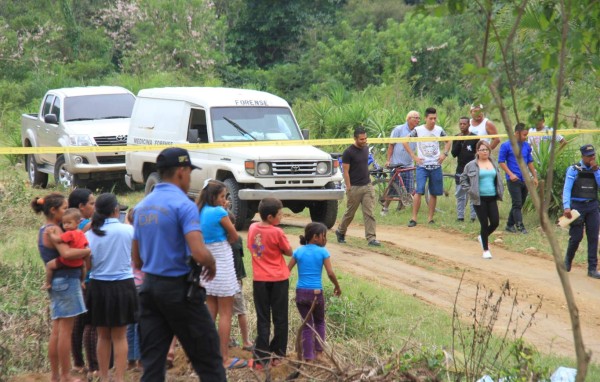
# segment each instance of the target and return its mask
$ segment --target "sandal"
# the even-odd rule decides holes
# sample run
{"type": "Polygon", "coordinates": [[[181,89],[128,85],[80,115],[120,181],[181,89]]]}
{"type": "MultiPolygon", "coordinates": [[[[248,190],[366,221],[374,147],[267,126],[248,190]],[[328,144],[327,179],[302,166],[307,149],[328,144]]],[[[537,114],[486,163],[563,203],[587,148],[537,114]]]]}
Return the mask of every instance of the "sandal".
{"type": "Polygon", "coordinates": [[[227,368],[228,370],[245,368],[246,367],[248,366],[248,361],[240,359],[241,358],[236,357],[234,358],[233,358],[231,362],[227,368]]]}
{"type": "Polygon", "coordinates": [[[247,346],[243,346],[242,349],[243,350],[251,352],[254,350],[254,344],[247,346]]]}

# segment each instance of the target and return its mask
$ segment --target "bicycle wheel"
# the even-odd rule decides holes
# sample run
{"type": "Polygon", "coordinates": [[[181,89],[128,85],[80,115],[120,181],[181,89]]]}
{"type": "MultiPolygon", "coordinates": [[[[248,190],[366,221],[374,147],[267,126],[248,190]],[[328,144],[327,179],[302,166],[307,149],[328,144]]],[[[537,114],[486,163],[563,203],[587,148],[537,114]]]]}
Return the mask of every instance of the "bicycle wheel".
{"type": "Polygon", "coordinates": [[[455,185],[455,175],[453,174],[443,174],[443,195],[447,197],[453,194],[453,189],[455,185]]]}

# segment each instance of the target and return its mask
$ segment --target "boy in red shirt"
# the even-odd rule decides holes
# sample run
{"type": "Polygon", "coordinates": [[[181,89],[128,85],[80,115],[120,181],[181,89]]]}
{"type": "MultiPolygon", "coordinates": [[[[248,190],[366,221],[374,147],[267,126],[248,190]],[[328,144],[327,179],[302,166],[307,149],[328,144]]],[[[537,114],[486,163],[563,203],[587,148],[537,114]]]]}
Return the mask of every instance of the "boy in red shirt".
{"type": "Polygon", "coordinates": [[[289,277],[290,273],[283,255],[291,256],[293,251],[282,229],[276,226],[280,223],[283,214],[282,210],[283,206],[280,200],[273,198],[265,198],[260,203],[258,209],[262,221],[251,225],[248,231],[247,246],[252,255],[253,281],[253,293],[255,308],[257,316],[257,337],[255,342],[254,357],[259,368],[268,363],[273,355],[272,366],[276,366],[281,362],[280,358],[286,356],[286,352],[288,337],[288,305],[289,277]],[[271,317],[273,317],[274,335],[269,343],[270,333],[271,317]]]}
{"type": "MultiPolygon", "coordinates": [[[[81,249],[87,248],[89,244],[83,231],[79,230],[78,226],[81,220],[80,210],[76,208],[70,208],[65,211],[62,220],[62,225],[65,232],[60,235],[53,233],[49,234],[49,239],[55,243],[64,243],[68,244],[70,248],[81,249]]],[[[46,265],[46,281],[42,289],[51,290],[51,283],[54,271],[58,269],[67,268],[82,268],[81,276],[83,281],[86,272],[84,259],[67,259],[60,257],[50,261],[46,265]]]]}

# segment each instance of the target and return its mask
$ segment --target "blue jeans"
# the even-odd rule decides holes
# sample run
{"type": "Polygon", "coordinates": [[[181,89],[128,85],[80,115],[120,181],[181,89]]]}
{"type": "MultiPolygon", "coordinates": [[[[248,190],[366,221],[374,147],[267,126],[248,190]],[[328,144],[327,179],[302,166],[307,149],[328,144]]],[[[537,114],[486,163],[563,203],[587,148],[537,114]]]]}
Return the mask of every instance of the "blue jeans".
{"type": "MultiPolygon", "coordinates": [[[[457,218],[464,219],[466,210],[466,206],[468,197],[468,189],[463,187],[459,184],[456,185],[456,190],[455,194],[456,200],[457,218]]],[[[470,215],[471,219],[475,219],[477,215],[476,214],[474,206],[472,200],[469,200],[470,208],[470,215]]]]}
{"type": "Polygon", "coordinates": [[[427,182],[429,189],[429,194],[435,196],[439,196],[443,194],[443,175],[441,166],[429,169],[428,168],[419,166],[416,169],[417,186],[416,193],[421,195],[425,195],[425,186],[427,182]]]}
{"type": "Polygon", "coordinates": [[[139,323],[129,324],[127,327],[127,332],[128,354],[128,361],[137,361],[141,359],[140,346],[140,342],[139,323]]]}

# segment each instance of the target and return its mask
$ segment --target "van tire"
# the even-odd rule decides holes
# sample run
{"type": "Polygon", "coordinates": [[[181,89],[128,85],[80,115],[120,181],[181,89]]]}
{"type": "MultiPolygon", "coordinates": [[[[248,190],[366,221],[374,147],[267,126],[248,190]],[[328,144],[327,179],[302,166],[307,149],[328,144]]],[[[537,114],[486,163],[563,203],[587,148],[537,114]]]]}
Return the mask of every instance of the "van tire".
{"type": "Polygon", "coordinates": [[[48,173],[43,173],[38,170],[38,166],[35,160],[35,156],[32,154],[28,154],[26,162],[26,169],[28,173],[28,177],[32,187],[36,187],[45,188],[47,187],[48,179],[48,173]]]}
{"type": "Polygon", "coordinates": [[[162,180],[157,172],[151,172],[146,180],[145,187],[145,195],[146,195],[150,194],[158,183],[161,183],[162,180]]]}
{"type": "Polygon", "coordinates": [[[227,189],[226,197],[229,202],[229,208],[235,217],[235,226],[236,230],[243,230],[248,222],[248,205],[247,201],[239,199],[239,193],[240,187],[237,181],[233,178],[228,178],[223,181],[227,189]]]}
{"type": "MultiPolygon", "coordinates": [[[[332,228],[335,224],[337,218],[338,206],[338,200],[326,200],[328,201],[314,202],[309,206],[310,217],[313,222],[320,222],[326,225],[328,229],[332,228]]],[[[335,188],[335,183],[330,182],[323,188],[330,189],[335,188]]]]}

